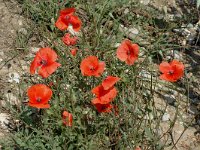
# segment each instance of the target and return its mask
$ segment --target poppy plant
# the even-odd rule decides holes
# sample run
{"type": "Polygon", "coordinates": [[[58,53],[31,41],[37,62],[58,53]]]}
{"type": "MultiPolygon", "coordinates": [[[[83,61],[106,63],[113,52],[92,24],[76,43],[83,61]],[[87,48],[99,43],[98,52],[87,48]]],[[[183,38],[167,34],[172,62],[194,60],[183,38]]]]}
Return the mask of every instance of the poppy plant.
{"type": "Polygon", "coordinates": [[[50,100],[52,96],[52,90],[47,86],[43,84],[37,84],[32,86],[28,89],[27,93],[29,98],[29,100],[28,105],[32,107],[41,108],[48,108],[51,106],[48,103],[49,99],[50,100]]]}
{"type": "Polygon", "coordinates": [[[38,74],[42,76],[44,78],[46,78],[54,72],[55,72],[56,69],[60,66],[62,65],[56,62],[57,58],[57,55],[55,51],[50,48],[41,48],[36,54],[36,55],[34,59],[31,64],[30,68],[30,72],[31,74],[35,74],[37,68],[38,70],[38,74]]]}
{"type": "Polygon", "coordinates": [[[68,25],[72,25],[73,29],[73,30],[78,32],[80,30],[81,26],[81,23],[82,25],[80,18],[79,20],[78,16],[74,15],[75,11],[76,11],[75,8],[67,8],[65,9],[60,11],[60,17],[59,15],[58,19],[55,24],[56,27],[61,30],[65,30],[70,26],[68,25]]]}
{"type": "Polygon", "coordinates": [[[169,63],[167,62],[162,62],[159,66],[160,73],[161,72],[164,74],[160,75],[160,79],[172,82],[175,82],[183,76],[184,72],[184,65],[180,62],[176,60],[173,60],[173,61],[169,63]]]}
{"type": "Polygon", "coordinates": [[[66,111],[63,111],[62,116],[63,125],[68,126],[72,126],[73,117],[72,114],[66,111]]]}
{"type": "Polygon", "coordinates": [[[125,39],[118,48],[117,51],[117,58],[121,60],[121,61],[125,61],[128,65],[133,65],[134,63],[138,58],[139,50],[139,46],[136,44],[132,44],[130,40],[126,39],[125,39]]]}
{"type": "Polygon", "coordinates": [[[99,77],[103,72],[105,68],[105,63],[103,62],[99,62],[98,58],[95,56],[88,56],[87,58],[83,59],[80,66],[81,72],[84,76],[92,76],[99,77]]]}
{"type": "Polygon", "coordinates": [[[77,52],[77,48],[73,48],[75,49],[71,49],[70,52],[72,55],[72,56],[76,56],[77,52]]]}
{"type": "Polygon", "coordinates": [[[68,32],[67,35],[66,33],[62,39],[62,41],[63,41],[65,45],[70,46],[71,45],[75,45],[77,41],[78,38],[76,37],[71,37],[71,36],[68,32]]]}

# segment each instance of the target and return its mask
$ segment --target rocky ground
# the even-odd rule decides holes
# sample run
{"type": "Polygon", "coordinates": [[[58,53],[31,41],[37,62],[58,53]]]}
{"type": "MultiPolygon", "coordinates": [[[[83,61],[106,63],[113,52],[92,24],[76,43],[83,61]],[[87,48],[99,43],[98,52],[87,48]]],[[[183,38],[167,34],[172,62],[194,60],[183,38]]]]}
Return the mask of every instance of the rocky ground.
{"type": "MultiPolygon", "coordinates": [[[[0,130],[0,138],[4,137],[8,131],[8,128],[6,124],[8,124],[11,117],[8,111],[4,108],[10,106],[6,104],[9,102],[13,104],[20,105],[21,100],[18,99],[19,92],[18,87],[22,78],[27,77],[28,70],[29,64],[28,62],[30,57],[38,48],[31,43],[33,39],[30,39],[27,49],[28,51],[24,52],[24,47],[16,47],[16,42],[20,43],[19,37],[17,38],[19,34],[23,35],[28,36],[27,25],[28,20],[21,15],[22,10],[19,6],[15,0],[0,0],[0,61],[0,130]]],[[[185,26],[175,30],[174,33],[182,35],[182,39],[180,41],[183,47],[182,51],[174,51],[171,53],[169,53],[169,57],[174,57],[183,61],[186,65],[186,70],[191,73],[186,75],[192,78],[191,83],[189,86],[190,91],[189,95],[190,99],[190,106],[184,109],[182,113],[182,118],[178,118],[178,119],[175,123],[175,127],[172,132],[174,137],[174,141],[177,141],[181,134],[183,134],[177,145],[177,149],[182,150],[196,150],[200,149],[199,143],[200,139],[198,133],[196,134],[198,128],[193,128],[198,126],[198,122],[200,125],[200,117],[199,112],[200,108],[199,104],[200,100],[200,91],[199,87],[200,83],[199,76],[200,78],[200,47],[198,47],[199,31],[198,22],[185,26]],[[184,129],[184,125],[181,119],[191,120],[195,117],[197,125],[193,127],[190,127],[183,133],[184,129]]],[[[164,9],[168,15],[166,16],[172,19],[175,17],[182,17],[184,11],[179,1],[171,0],[168,1],[164,0],[141,0],[142,4],[157,8],[159,10],[164,9]]],[[[176,93],[171,94],[168,90],[167,92],[163,93],[162,98],[158,95],[156,99],[157,103],[157,107],[163,106],[166,101],[171,101],[176,100],[178,96],[180,100],[181,99],[187,99],[187,97],[183,95],[176,95],[176,93]]],[[[160,130],[165,133],[169,127],[169,120],[173,120],[176,110],[174,106],[168,106],[167,111],[164,115],[162,119],[162,126],[160,130]]],[[[138,33],[137,29],[134,29],[134,34],[138,33]]],[[[122,26],[121,30],[125,30],[122,26]]]]}

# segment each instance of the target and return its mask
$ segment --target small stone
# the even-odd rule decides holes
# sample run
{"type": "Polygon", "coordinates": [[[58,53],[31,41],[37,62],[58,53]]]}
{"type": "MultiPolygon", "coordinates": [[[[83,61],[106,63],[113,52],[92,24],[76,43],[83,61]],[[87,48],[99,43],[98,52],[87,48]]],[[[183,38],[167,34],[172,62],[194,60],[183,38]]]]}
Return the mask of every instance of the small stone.
{"type": "Polygon", "coordinates": [[[28,31],[24,28],[21,28],[17,31],[22,34],[27,35],[28,31]]]}
{"type": "Polygon", "coordinates": [[[22,20],[18,20],[18,23],[21,27],[23,25],[23,21],[22,20]]]}
{"type": "Polygon", "coordinates": [[[18,73],[14,72],[13,73],[9,73],[8,75],[9,77],[8,82],[13,83],[14,82],[19,83],[20,82],[19,78],[20,80],[20,77],[18,73]]]}
{"type": "Polygon", "coordinates": [[[163,116],[162,117],[162,121],[168,121],[170,118],[170,114],[169,114],[165,112],[163,116]]]}
{"type": "Polygon", "coordinates": [[[41,47],[45,47],[45,45],[44,41],[41,41],[38,45],[41,47]]]}
{"type": "Polygon", "coordinates": [[[174,105],[174,104],[176,100],[174,95],[170,95],[166,94],[164,96],[164,100],[169,104],[174,105]]]}
{"type": "Polygon", "coordinates": [[[144,70],[143,70],[138,74],[141,76],[145,78],[146,78],[150,79],[151,77],[151,73],[144,70]]]}
{"type": "Polygon", "coordinates": [[[67,30],[71,33],[69,34],[71,34],[75,36],[80,36],[80,32],[78,32],[74,31],[73,27],[70,25],[67,30]]]}
{"type": "Polygon", "coordinates": [[[128,8],[127,7],[124,11],[124,14],[128,14],[130,12],[128,8]]]}
{"type": "Polygon", "coordinates": [[[115,43],[114,47],[116,47],[116,48],[120,46],[120,43],[115,43]]]}
{"type": "Polygon", "coordinates": [[[189,23],[187,26],[187,28],[193,28],[194,27],[193,24],[189,23]]]}
{"type": "Polygon", "coordinates": [[[186,46],[186,42],[187,43],[185,39],[184,39],[181,44],[184,46],[186,46]]]}
{"type": "Polygon", "coordinates": [[[176,13],[174,17],[178,19],[178,18],[181,19],[182,17],[183,16],[179,13],[177,13],[177,15],[176,13]]]}
{"type": "Polygon", "coordinates": [[[136,34],[140,34],[139,33],[138,29],[134,28],[130,28],[129,31],[130,32],[133,34],[138,35],[136,34]]]}
{"type": "Polygon", "coordinates": [[[194,105],[190,105],[188,111],[189,113],[194,115],[199,113],[199,112],[196,106],[194,105]]]}
{"type": "Polygon", "coordinates": [[[0,113],[0,126],[4,129],[8,129],[7,126],[8,123],[9,125],[9,120],[10,118],[8,114],[6,113],[0,113]]]}
{"type": "Polygon", "coordinates": [[[150,2],[150,0],[141,0],[140,3],[146,5],[148,5],[150,2]]]}
{"type": "Polygon", "coordinates": [[[30,49],[32,53],[37,53],[35,52],[39,51],[40,48],[36,47],[31,47],[30,49]]]}
{"type": "Polygon", "coordinates": [[[7,98],[1,102],[3,103],[1,103],[4,108],[8,102],[10,104],[13,105],[19,105],[20,103],[19,99],[16,99],[18,98],[11,93],[9,92],[5,94],[5,98],[7,98]]]}

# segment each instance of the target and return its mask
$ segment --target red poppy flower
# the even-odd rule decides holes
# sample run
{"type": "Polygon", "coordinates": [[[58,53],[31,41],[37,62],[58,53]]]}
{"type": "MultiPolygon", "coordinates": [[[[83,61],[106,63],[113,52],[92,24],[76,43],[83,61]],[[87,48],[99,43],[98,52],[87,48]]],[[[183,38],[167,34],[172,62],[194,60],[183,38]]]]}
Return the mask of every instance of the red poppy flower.
{"type": "Polygon", "coordinates": [[[115,86],[113,85],[121,79],[118,77],[111,76],[107,76],[107,78],[103,80],[102,85],[105,90],[107,90],[113,86],[115,86]]]}
{"type": "Polygon", "coordinates": [[[132,44],[131,41],[126,39],[127,40],[122,41],[121,45],[118,47],[117,52],[117,59],[118,57],[121,61],[125,61],[128,65],[133,65],[134,63],[138,58],[139,50],[139,46],[136,44],[132,44]]]}
{"type": "Polygon", "coordinates": [[[75,8],[67,8],[65,9],[60,11],[60,15],[57,21],[56,22],[55,26],[59,29],[62,30],[66,30],[70,24],[71,26],[72,24],[73,29],[78,32],[80,30],[81,26],[81,24],[82,24],[80,19],[75,15],[74,16],[75,8]]]}
{"type": "Polygon", "coordinates": [[[97,104],[93,104],[96,108],[99,113],[107,113],[111,112],[113,107],[110,103],[106,104],[102,104],[98,103],[97,104]]]}
{"type": "Polygon", "coordinates": [[[28,89],[27,93],[28,93],[29,100],[28,105],[32,107],[41,108],[48,108],[51,106],[48,103],[48,102],[50,99],[52,95],[52,90],[47,86],[43,84],[37,84],[32,86],[28,89]]]}
{"type": "Polygon", "coordinates": [[[73,48],[75,49],[71,49],[70,52],[73,56],[76,56],[77,52],[77,48],[73,48]]]}
{"type": "Polygon", "coordinates": [[[95,56],[88,56],[88,57],[82,60],[80,67],[81,71],[84,76],[92,76],[99,77],[103,72],[105,68],[105,63],[103,62],[99,62],[98,58],[95,56]]]}
{"type": "Polygon", "coordinates": [[[65,34],[63,38],[62,37],[62,41],[68,46],[77,44],[76,43],[78,38],[76,37],[69,37],[72,36],[68,33],[66,34],[65,34]]]}
{"type": "Polygon", "coordinates": [[[180,62],[176,60],[173,60],[173,61],[169,63],[167,62],[162,62],[159,67],[159,69],[163,74],[159,77],[162,79],[167,81],[174,82],[181,78],[183,76],[184,72],[184,65],[180,62]]]}
{"type": "Polygon", "coordinates": [[[105,104],[109,103],[116,97],[117,93],[117,91],[115,87],[112,87],[107,90],[104,89],[102,85],[100,85],[92,89],[92,93],[96,95],[96,98],[92,100],[92,103],[95,104],[99,103],[101,104],[105,104]]]}
{"type": "Polygon", "coordinates": [[[35,58],[34,59],[31,64],[30,68],[30,72],[31,74],[35,74],[36,69],[38,69],[38,74],[45,78],[46,78],[54,72],[55,72],[55,70],[62,64],[60,64],[56,62],[57,58],[57,53],[56,55],[55,51],[50,48],[41,48],[36,54],[35,58]]]}
{"type": "Polygon", "coordinates": [[[68,126],[72,126],[73,117],[72,114],[66,111],[63,111],[62,116],[63,125],[68,126]]]}

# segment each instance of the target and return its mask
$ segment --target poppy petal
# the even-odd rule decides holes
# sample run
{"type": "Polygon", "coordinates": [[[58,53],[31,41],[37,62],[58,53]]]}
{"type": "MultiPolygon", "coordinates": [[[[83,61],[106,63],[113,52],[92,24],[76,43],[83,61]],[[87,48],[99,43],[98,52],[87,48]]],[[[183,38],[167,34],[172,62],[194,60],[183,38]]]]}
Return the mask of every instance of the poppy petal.
{"type": "Polygon", "coordinates": [[[98,97],[100,96],[100,92],[102,89],[101,90],[102,86],[100,85],[97,86],[90,91],[98,97]]]}
{"type": "Polygon", "coordinates": [[[105,90],[107,90],[113,86],[114,86],[114,84],[120,80],[120,78],[111,76],[107,76],[107,78],[103,80],[102,85],[105,90]]]}
{"type": "Polygon", "coordinates": [[[177,80],[176,81],[172,75],[165,74],[161,74],[163,75],[160,75],[160,79],[172,82],[176,82],[177,80]]]}
{"type": "Polygon", "coordinates": [[[39,50],[37,55],[39,55],[37,56],[43,59],[46,59],[48,61],[48,65],[49,64],[56,61],[58,56],[57,55],[55,51],[48,47],[44,48],[42,48],[39,50]]]}
{"type": "Polygon", "coordinates": [[[117,91],[115,87],[113,87],[113,88],[109,90],[109,92],[104,95],[100,97],[101,103],[102,104],[106,104],[112,101],[113,101],[113,100],[117,95],[117,91]]]}
{"type": "Polygon", "coordinates": [[[110,110],[114,107],[110,104],[96,104],[94,105],[99,113],[108,113],[112,111],[110,110]]]}
{"type": "Polygon", "coordinates": [[[35,57],[33,61],[31,63],[30,68],[30,72],[31,74],[35,74],[36,70],[39,66],[42,66],[38,63],[42,60],[38,57],[35,57]]]}
{"type": "Polygon", "coordinates": [[[70,53],[73,55],[71,56],[76,56],[77,52],[77,48],[70,50],[70,53]]]}
{"type": "Polygon", "coordinates": [[[55,26],[62,31],[67,29],[69,25],[68,23],[64,22],[61,16],[60,16],[57,21],[56,20],[55,26]]]}
{"type": "Polygon", "coordinates": [[[67,9],[60,10],[60,16],[71,15],[73,15],[74,11],[75,13],[75,8],[65,8],[67,9]]]}
{"type": "Polygon", "coordinates": [[[98,98],[96,98],[91,101],[93,105],[94,104],[100,103],[100,99],[98,98]]]}
{"type": "Polygon", "coordinates": [[[170,69],[171,71],[172,69],[172,68],[170,64],[166,62],[162,62],[159,66],[159,68],[160,72],[164,73],[168,73],[170,69]]]}
{"type": "Polygon", "coordinates": [[[81,21],[78,17],[73,15],[74,16],[70,16],[70,21],[69,22],[72,26],[75,31],[78,32],[80,30],[82,22],[81,21]]]}
{"type": "Polygon", "coordinates": [[[126,59],[125,63],[126,61],[127,65],[133,65],[134,63],[137,59],[138,58],[134,56],[130,56],[126,59]]]}
{"type": "Polygon", "coordinates": [[[39,69],[38,74],[42,76],[44,78],[46,78],[54,72],[55,72],[56,69],[60,66],[62,65],[56,62],[53,62],[53,63],[47,66],[43,66],[39,69]]]}
{"type": "Polygon", "coordinates": [[[118,47],[117,52],[117,58],[121,60],[121,61],[125,61],[128,57],[127,52],[128,51],[128,47],[126,45],[122,45],[118,47]]]}
{"type": "Polygon", "coordinates": [[[99,62],[98,71],[97,69],[97,74],[94,76],[98,77],[104,72],[105,66],[105,62],[99,62]]]}
{"type": "Polygon", "coordinates": [[[29,106],[39,108],[50,108],[50,105],[48,104],[36,104],[28,103],[29,106]]]}

